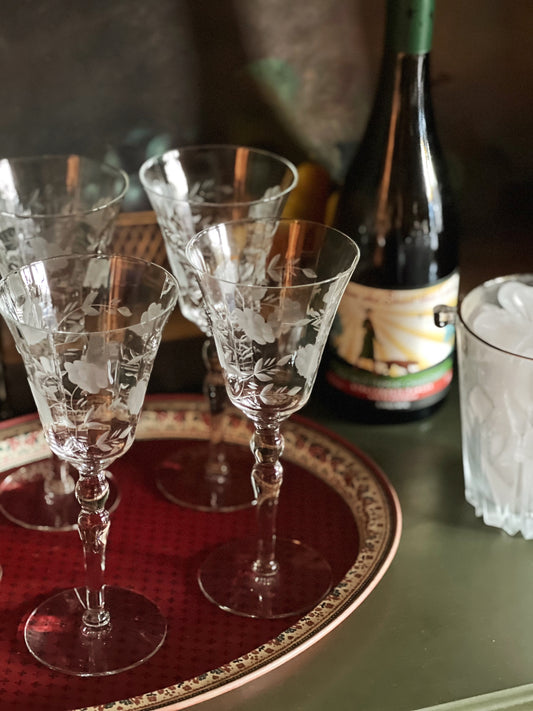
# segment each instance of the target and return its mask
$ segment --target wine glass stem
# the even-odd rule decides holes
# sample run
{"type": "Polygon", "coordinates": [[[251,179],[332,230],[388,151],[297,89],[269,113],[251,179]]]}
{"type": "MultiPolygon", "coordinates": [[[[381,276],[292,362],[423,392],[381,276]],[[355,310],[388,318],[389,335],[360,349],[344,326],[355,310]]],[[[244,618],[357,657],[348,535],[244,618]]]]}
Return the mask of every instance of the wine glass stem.
{"type": "Polygon", "coordinates": [[[46,470],[44,485],[45,498],[48,503],[53,503],[55,496],[71,495],[75,488],[75,480],[71,474],[71,468],[70,464],[56,455],[52,453],[52,467],[46,470]]]}
{"type": "Polygon", "coordinates": [[[254,572],[259,576],[269,577],[275,575],[278,569],[275,550],[276,546],[276,538],[277,516],[280,488],[283,480],[283,468],[280,461],[284,445],[284,440],[278,424],[270,424],[266,426],[255,423],[255,431],[251,440],[251,448],[255,458],[255,462],[252,471],[252,483],[256,499],[256,511],[258,527],[258,538],[257,557],[253,565],[254,572]]]}
{"type": "Polygon", "coordinates": [[[86,583],[83,620],[85,627],[92,629],[99,629],[109,624],[109,613],[105,610],[104,591],[105,559],[107,539],[110,525],[110,517],[105,505],[109,491],[109,486],[104,471],[86,470],[80,469],[80,476],[76,485],[76,496],[81,508],[78,520],[78,531],[83,544],[86,579],[86,583]]]}
{"type": "Polygon", "coordinates": [[[212,479],[215,483],[223,484],[228,474],[228,467],[225,454],[224,437],[226,418],[227,395],[222,371],[213,339],[208,336],[203,345],[202,354],[206,370],[203,385],[203,391],[208,401],[210,414],[210,423],[206,475],[208,479],[212,479]]]}

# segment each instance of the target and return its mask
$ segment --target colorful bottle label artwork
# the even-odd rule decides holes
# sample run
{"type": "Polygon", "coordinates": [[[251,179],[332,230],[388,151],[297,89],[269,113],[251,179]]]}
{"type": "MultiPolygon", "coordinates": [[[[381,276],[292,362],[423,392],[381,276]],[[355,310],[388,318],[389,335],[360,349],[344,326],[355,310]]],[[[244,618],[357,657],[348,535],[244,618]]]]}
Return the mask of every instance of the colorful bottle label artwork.
{"type": "Polygon", "coordinates": [[[336,322],[331,334],[331,343],[339,358],[332,361],[327,377],[330,383],[338,389],[363,399],[393,403],[424,400],[449,386],[452,375],[455,330],[452,324],[441,329],[434,324],[433,308],[440,304],[456,307],[460,274],[454,272],[450,276],[431,285],[419,289],[391,290],[368,287],[352,282],[348,286],[338,310],[336,322]]]}

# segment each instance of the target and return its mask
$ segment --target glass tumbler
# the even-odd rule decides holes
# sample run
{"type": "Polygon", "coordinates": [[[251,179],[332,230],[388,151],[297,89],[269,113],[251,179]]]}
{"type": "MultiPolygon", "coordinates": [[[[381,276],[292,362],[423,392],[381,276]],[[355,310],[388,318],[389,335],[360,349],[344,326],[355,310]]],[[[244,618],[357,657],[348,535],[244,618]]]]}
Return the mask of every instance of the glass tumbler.
{"type": "Polygon", "coordinates": [[[477,286],[462,299],[455,320],[457,343],[465,497],[485,524],[499,528],[511,535],[520,534],[527,539],[533,539],[533,274],[516,274],[489,280],[477,286]]]}

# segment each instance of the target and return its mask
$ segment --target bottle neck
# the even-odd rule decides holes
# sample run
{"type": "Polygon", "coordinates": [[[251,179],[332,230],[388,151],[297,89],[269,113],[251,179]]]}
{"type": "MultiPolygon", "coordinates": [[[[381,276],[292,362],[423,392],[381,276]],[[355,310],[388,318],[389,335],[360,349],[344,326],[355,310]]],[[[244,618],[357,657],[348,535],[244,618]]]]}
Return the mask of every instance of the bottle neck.
{"type": "Polygon", "coordinates": [[[433,24],[434,0],[387,0],[387,20],[385,41],[377,87],[370,118],[359,148],[359,153],[369,153],[368,158],[376,150],[376,146],[391,146],[394,139],[394,135],[400,123],[416,126],[421,119],[430,124],[429,129],[433,131],[430,83],[430,54],[433,24]]]}
{"type": "Polygon", "coordinates": [[[385,38],[385,53],[427,54],[431,51],[433,30],[434,0],[387,0],[387,18],[385,38]]]}
{"type": "Polygon", "coordinates": [[[402,135],[405,141],[414,129],[419,133],[421,120],[433,134],[433,114],[430,87],[430,54],[415,55],[389,52],[383,58],[377,89],[369,122],[360,145],[360,151],[369,153],[368,159],[377,150],[376,146],[381,146],[384,151],[395,146],[395,151],[400,150],[398,141],[402,135]]]}
{"type": "Polygon", "coordinates": [[[389,97],[389,100],[399,103],[403,111],[407,111],[410,106],[412,110],[419,111],[425,101],[429,101],[431,97],[430,86],[430,54],[389,53],[384,58],[380,78],[380,90],[382,99],[389,97]]]}
{"type": "Polygon", "coordinates": [[[373,117],[373,123],[389,127],[399,121],[407,121],[412,125],[417,125],[420,118],[432,120],[430,82],[430,55],[433,27],[434,0],[387,0],[387,19],[385,43],[377,92],[373,112],[383,114],[373,117]],[[425,111],[431,114],[424,118],[425,111]]]}

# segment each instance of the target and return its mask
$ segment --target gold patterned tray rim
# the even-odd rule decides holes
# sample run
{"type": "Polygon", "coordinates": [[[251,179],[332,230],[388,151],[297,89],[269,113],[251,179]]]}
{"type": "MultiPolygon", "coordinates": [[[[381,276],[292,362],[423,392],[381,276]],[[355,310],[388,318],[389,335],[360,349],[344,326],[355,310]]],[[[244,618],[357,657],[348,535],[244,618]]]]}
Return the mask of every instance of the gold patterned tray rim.
{"type": "MultiPolygon", "coordinates": [[[[210,670],[196,677],[145,694],[100,705],[80,708],[76,711],[125,711],[133,707],[142,711],[184,709],[228,692],[265,674],[309,648],[342,623],[372,592],[385,574],[396,554],[401,536],[402,516],[397,494],[378,465],[354,445],[321,425],[297,415],[284,424],[283,431],[285,442],[284,458],[303,467],[333,487],[348,505],[357,525],[360,538],[359,553],[344,577],[320,604],[272,640],[218,668],[210,670]],[[313,436],[311,449],[301,446],[310,432],[313,436]]],[[[137,433],[138,440],[170,438],[206,440],[208,435],[208,418],[201,396],[179,395],[148,395],[137,433]]],[[[29,463],[50,455],[36,415],[28,415],[0,423],[0,472],[29,463]]],[[[250,435],[250,423],[235,410],[227,440],[247,445],[250,435]]]]}

